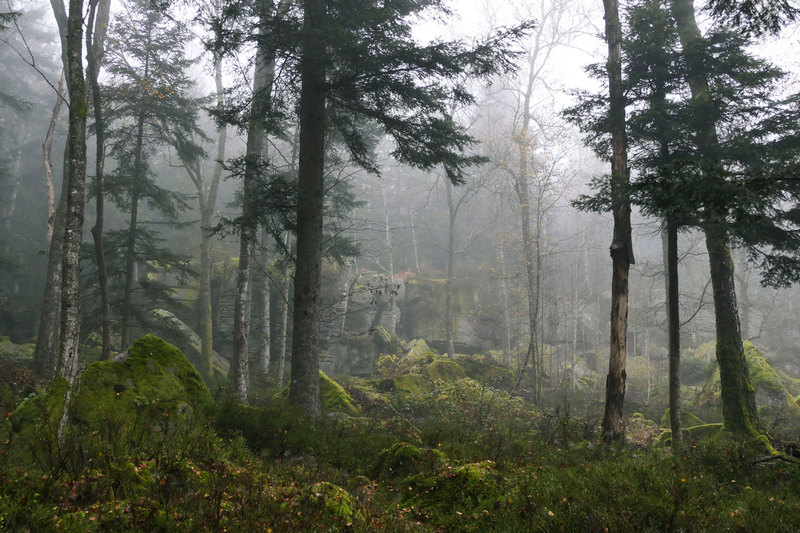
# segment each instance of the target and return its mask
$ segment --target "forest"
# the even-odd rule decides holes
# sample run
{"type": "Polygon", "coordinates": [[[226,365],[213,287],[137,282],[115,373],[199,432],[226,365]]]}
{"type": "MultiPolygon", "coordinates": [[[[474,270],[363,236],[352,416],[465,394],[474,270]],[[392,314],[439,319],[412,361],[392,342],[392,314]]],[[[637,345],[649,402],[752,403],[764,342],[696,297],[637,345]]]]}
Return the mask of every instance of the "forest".
{"type": "Polygon", "coordinates": [[[799,531],[800,525],[800,60],[797,54],[800,6],[789,0],[97,0],[6,0],[0,14],[0,531],[607,531],[799,531]]]}

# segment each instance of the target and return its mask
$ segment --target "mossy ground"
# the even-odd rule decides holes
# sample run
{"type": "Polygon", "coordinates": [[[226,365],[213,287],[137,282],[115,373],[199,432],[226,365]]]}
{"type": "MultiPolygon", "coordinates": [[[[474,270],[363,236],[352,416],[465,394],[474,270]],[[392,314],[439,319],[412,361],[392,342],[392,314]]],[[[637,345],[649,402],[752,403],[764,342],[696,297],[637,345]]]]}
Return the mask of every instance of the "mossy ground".
{"type": "MultiPolygon", "coordinates": [[[[59,441],[45,413],[58,413],[67,386],[63,382],[23,403],[6,424],[44,429],[24,435],[20,430],[0,438],[0,531],[197,531],[446,531],[798,531],[800,525],[800,467],[781,461],[758,462],[764,455],[764,442],[734,440],[724,431],[688,444],[680,453],[634,437],[634,433],[662,429],[642,414],[627,421],[632,445],[610,448],[598,443],[596,423],[563,410],[537,410],[531,404],[476,379],[432,380],[425,371],[431,360],[407,375],[423,378],[427,388],[414,395],[401,389],[379,391],[380,380],[346,379],[331,389],[338,402],[347,397],[357,411],[346,417],[306,418],[277,394],[266,395],[260,406],[247,406],[224,400],[195,411],[194,423],[175,426],[167,435],[158,432],[163,412],[139,419],[139,431],[121,439],[109,416],[95,418],[97,426],[77,425],[59,441]],[[157,436],[131,441],[131,435],[157,436]]],[[[141,370],[149,369],[148,362],[179,374],[182,366],[150,356],[153,340],[142,353],[141,370]]],[[[115,376],[126,384],[129,374],[113,367],[115,376]]],[[[136,393],[144,399],[160,387],[136,393]]]]}

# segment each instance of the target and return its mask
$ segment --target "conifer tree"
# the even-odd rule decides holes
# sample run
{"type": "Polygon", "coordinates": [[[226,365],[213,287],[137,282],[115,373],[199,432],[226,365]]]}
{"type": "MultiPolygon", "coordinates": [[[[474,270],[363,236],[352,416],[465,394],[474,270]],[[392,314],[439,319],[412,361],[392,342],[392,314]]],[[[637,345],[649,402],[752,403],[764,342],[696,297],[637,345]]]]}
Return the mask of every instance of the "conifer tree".
{"type": "MultiPolygon", "coordinates": [[[[115,243],[122,252],[123,263],[117,272],[124,276],[118,309],[121,316],[122,346],[128,346],[132,340],[132,331],[137,319],[142,322],[144,315],[134,301],[137,290],[158,288],[153,286],[141,286],[137,275],[137,265],[144,266],[166,251],[160,245],[155,231],[148,228],[140,219],[140,208],[143,201],[155,212],[175,221],[186,204],[186,198],[157,184],[153,170],[153,158],[159,146],[165,146],[177,138],[185,140],[203,136],[195,123],[201,102],[188,94],[193,84],[186,71],[192,62],[185,57],[184,46],[190,40],[186,28],[166,13],[162,5],[152,0],[131,0],[123,3],[124,15],[114,19],[109,34],[108,69],[112,80],[103,90],[109,106],[111,126],[108,133],[110,153],[117,166],[109,176],[107,189],[113,202],[129,214],[128,228],[121,234],[109,234],[109,248],[113,249],[115,243]]],[[[184,261],[172,255],[161,263],[166,266],[182,266],[184,261]]],[[[201,152],[199,146],[186,142],[180,149],[201,152]]]]}
{"type": "MultiPolygon", "coordinates": [[[[760,260],[765,283],[778,284],[796,278],[789,265],[797,265],[797,240],[782,206],[797,192],[777,183],[778,169],[793,158],[775,138],[786,140],[775,111],[781,109],[771,96],[781,71],[747,53],[748,38],[721,25],[702,37],[695,22],[691,2],[675,1],[667,11],[658,2],[642,2],[629,15],[626,79],[633,164],[641,171],[631,190],[632,197],[645,213],[665,218],[673,247],[677,225],[701,227],[707,236],[717,327],[717,355],[722,377],[723,413],[727,429],[743,435],[759,432],[757,413],[743,352],[734,288],[730,244],[745,245],[754,259],[760,260]]],[[[589,117],[589,141],[601,146],[606,104],[601,99],[589,97],[569,112],[574,119],[589,117]]],[[[578,201],[580,206],[596,209],[608,204],[607,191],[591,199],[578,201]]],[[[671,321],[677,322],[676,282],[668,285],[671,321]]],[[[671,402],[677,399],[677,375],[671,377],[671,402]]],[[[677,271],[674,262],[666,269],[671,278],[677,271]]],[[[674,409],[672,426],[677,426],[678,409],[674,409]]],[[[672,325],[669,337],[678,337],[672,325]]]]}
{"type": "Polygon", "coordinates": [[[361,119],[374,120],[396,143],[395,155],[399,161],[426,169],[442,164],[452,183],[461,183],[463,167],[483,161],[480,157],[464,153],[474,142],[448,115],[448,105],[470,103],[473,99],[461,81],[465,76],[484,77],[511,67],[512,54],[508,48],[508,40],[519,37],[523,30],[519,28],[498,35],[470,50],[457,42],[438,42],[424,46],[415,43],[411,35],[411,20],[425,12],[446,12],[443,2],[436,0],[382,3],[368,0],[348,1],[304,0],[303,5],[303,25],[300,52],[300,75],[301,85],[299,107],[300,134],[297,221],[297,269],[295,277],[291,401],[313,417],[320,414],[318,382],[321,308],[320,295],[322,251],[323,180],[326,130],[336,130],[341,134],[354,160],[367,170],[376,170],[367,150],[367,144],[357,128],[361,119]]]}

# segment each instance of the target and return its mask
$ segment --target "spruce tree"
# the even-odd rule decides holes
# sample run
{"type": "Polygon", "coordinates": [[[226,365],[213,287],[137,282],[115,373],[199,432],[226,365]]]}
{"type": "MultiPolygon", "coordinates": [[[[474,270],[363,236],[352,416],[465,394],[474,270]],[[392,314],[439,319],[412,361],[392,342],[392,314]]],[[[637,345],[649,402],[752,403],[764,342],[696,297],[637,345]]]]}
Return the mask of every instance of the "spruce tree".
{"type": "MultiPolygon", "coordinates": [[[[128,226],[121,241],[116,243],[124,256],[119,272],[123,275],[121,296],[116,306],[121,317],[122,346],[126,348],[132,341],[132,328],[144,319],[141,307],[133,302],[137,291],[156,288],[141,285],[142,275],[137,276],[137,265],[152,265],[156,256],[167,252],[159,243],[156,231],[148,229],[140,219],[140,206],[145,201],[152,211],[174,222],[186,204],[186,197],[158,185],[153,168],[157,148],[168,145],[177,138],[185,140],[203,136],[196,125],[197,111],[202,103],[188,94],[193,85],[187,71],[192,62],[186,58],[184,46],[190,39],[186,28],[167,13],[161,4],[152,0],[129,0],[123,4],[124,16],[118,16],[112,23],[109,34],[108,69],[112,80],[104,88],[104,96],[110,110],[107,118],[111,123],[108,134],[110,153],[117,167],[109,175],[107,190],[112,201],[129,215],[128,226]]],[[[164,266],[181,266],[183,261],[169,261],[161,261],[164,266]]],[[[122,236],[112,233],[109,237],[109,248],[122,236]]],[[[202,151],[188,141],[181,149],[202,151]]]]}
{"type": "MultiPolygon", "coordinates": [[[[797,265],[797,238],[784,207],[795,192],[779,183],[780,170],[792,156],[775,138],[786,138],[775,124],[780,107],[771,96],[781,71],[747,53],[748,38],[721,25],[702,37],[696,26],[691,2],[675,1],[668,12],[656,2],[644,2],[632,10],[629,19],[626,76],[633,164],[641,171],[631,190],[632,197],[645,213],[665,218],[673,247],[677,226],[691,226],[703,228],[708,246],[717,326],[717,355],[722,377],[723,413],[727,429],[742,434],[753,434],[759,430],[754,398],[747,373],[736,306],[730,244],[745,245],[754,259],[760,259],[765,283],[785,282],[792,277],[790,265],[797,265]]],[[[568,112],[573,120],[589,116],[589,141],[601,147],[606,103],[592,96],[568,112]]],[[[606,191],[578,202],[581,207],[600,209],[609,204],[606,191]]],[[[677,288],[668,284],[672,297],[669,306],[673,316],[677,288]]],[[[677,395],[677,379],[671,379],[672,397],[677,395]]],[[[674,276],[676,265],[670,264],[667,272],[674,276]]]]}
{"type": "Polygon", "coordinates": [[[462,169],[483,159],[464,152],[475,142],[449,116],[448,105],[470,103],[473,99],[462,82],[465,77],[486,77],[511,66],[512,54],[508,48],[508,40],[521,36],[522,29],[509,30],[471,49],[456,42],[438,42],[423,46],[415,43],[411,35],[412,19],[426,12],[446,12],[442,1],[398,2],[304,0],[300,60],[301,85],[299,107],[300,134],[297,221],[297,269],[295,277],[291,401],[313,416],[320,415],[318,379],[320,341],[323,186],[326,130],[333,129],[339,131],[354,160],[367,170],[377,170],[358,127],[361,118],[375,121],[396,143],[395,155],[399,161],[425,169],[443,165],[448,178],[455,184],[463,181],[462,169]]]}

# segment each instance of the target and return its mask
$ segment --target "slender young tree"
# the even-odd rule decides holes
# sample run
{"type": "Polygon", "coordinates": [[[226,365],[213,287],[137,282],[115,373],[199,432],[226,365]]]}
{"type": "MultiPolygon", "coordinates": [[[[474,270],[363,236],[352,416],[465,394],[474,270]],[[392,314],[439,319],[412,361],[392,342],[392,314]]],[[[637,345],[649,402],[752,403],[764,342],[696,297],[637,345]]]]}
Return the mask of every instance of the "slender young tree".
{"type": "Polygon", "coordinates": [[[61,308],[61,324],[60,345],[57,374],[72,383],[77,376],[79,365],[80,327],[80,249],[83,225],[86,169],[86,128],[88,104],[82,56],[83,36],[83,0],[70,0],[68,13],[66,45],[67,67],[67,87],[70,101],[69,110],[67,201],[63,237],[57,235],[53,238],[63,238],[61,308]]]}
{"type": "Polygon", "coordinates": [[[102,99],[99,81],[99,73],[105,53],[105,41],[110,13],[110,0],[90,0],[86,34],[87,62],[87,72],[91,93],[96,147],[95,160],[95,189],[96,213],[95,224],[91,230],[93,238],[101,305],[102,357],[107,360],[111,355],[111,310],[108,283],[108,274],[106,266],[103,239],[105,213],[104,194],[105,126],[102,108],[102,99]]]}
{"type": "MultiPolygon", "coordinates": [[[[48,233],[52,236],[47,247],[46,259],[45,285],[37,335],[36,349],[34,355],[34,367],[37,373],[47,379],[55,378],[58,361],[61,315],[62,264],[63,250],[63,239],[67,197],[69,145],[65,148],[63,164],[64,176],[58,202],[51,211],[48,221],[48,233]]],[[[62,0],[51,0],[51,5],[59,32],[64,80],[68,77],[67,43],[68,23],[68,12],[62,0]]],[[[63,99],[63,93],[56,96],[63,99]]]]}
{"type": "Polygon", "coordinates": [[[631,237],[630,204],[627,194],[629,179],[625,115],[625,99],[622,78],[622,33],[618,0],[604,0],[605,26],[608,49],[607,71],[609,87],[609,127],[611,134],[611,204],[614,220],[614,229],[611,247],[612,267],[611,323],[609,369],[606,381],[606,395],[604,416],[602,424],[603,438],[608,441],[621,440],[624,436],[622,421],[626,383],[628,292],[628,277],[630,265],[634,262],[631,237]]]}
{"type": "Polygon", "coordinates": [[[240,240],[238,272],[234,301],[233,349],[231,363],[231,374],[235,395],[242,403],[247,400],[249,315],[250,303],[248,296],[251,292],[251,258],[257,230],[256,189],[260,174],[265,166],[263,159],[265,135],[272,132],[270,120],[276,63],[277,45],[271,33],[271,25],[286,13],[290,2],[283,0],[277,3],[267,0],[258,3],[258,33],[252,91],[252,101],[247,122],[247,135],[242,182],[242,212],[240,228],[240,240]]]}
{"type": "MultiPolygon", "coordinates": [[[[212,239],[211,230],[213,223],[226,149],[228,129],[226,124],[220,124],[217,132],[216,153],[210,179],[205,172],[206,159],[198,149],[200,139],[188,138],[178,135],[171,136],[170,144],[174,147],[196,190],[200,216],[199,239],[200,262],[199,283],[197,306],[199,314],[200,359],[198,363],[198,370],[209,386],[213,384],[214,326],[211,297],[212,258],[211,253],[212,239]]],[[[223,86],[222,55],[219,51],[213,51],[213,62],[216,108],[217,112],[221,112],[225,103],[225,90],[223,86]]]]}

